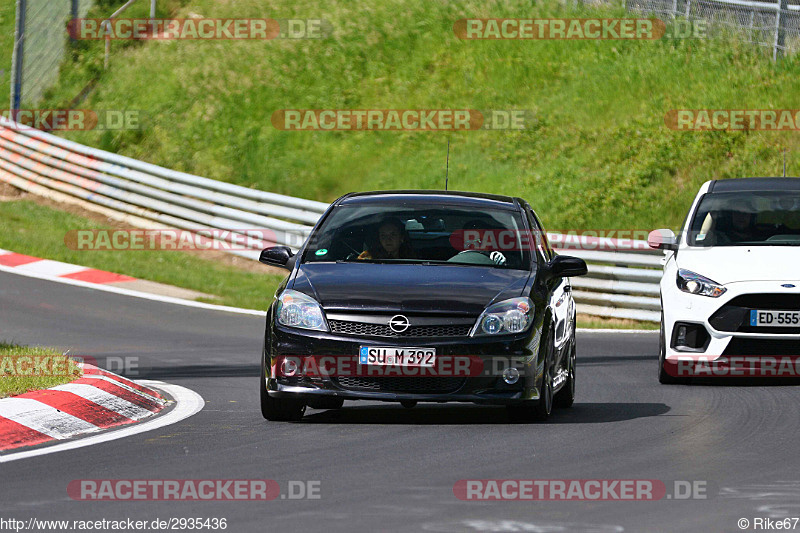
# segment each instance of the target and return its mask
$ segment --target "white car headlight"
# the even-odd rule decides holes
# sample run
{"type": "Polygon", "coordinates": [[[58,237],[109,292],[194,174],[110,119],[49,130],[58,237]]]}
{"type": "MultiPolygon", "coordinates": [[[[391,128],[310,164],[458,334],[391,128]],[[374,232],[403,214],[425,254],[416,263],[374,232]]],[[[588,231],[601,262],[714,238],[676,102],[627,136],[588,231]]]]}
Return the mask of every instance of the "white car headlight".
{"type": "Polygon", "coordinates": [[[676,280],[678,288],[684,292],[716,298],[725,293],[727,289],[715,282],[705,277],[691,271],[684,269],[679,269],[676,280]]]}
{"type": "Polygon", "coordinates": [[[489,306],[480,316],[472,331],[471,336],[490,336],[521,333],[529,329],[533,321],[535,307],[532,301],[526,297],[519,297],[500,302],[489,306]]]}
{"type": "Polygon", "coordinates": [[[279,298],[276,310],[277,322],[282,325],[297,328],[324,331],[328,331],[327,324],[321,307],[317,301],[307,295],[297,291],[287,289],[282,292],[279,298]]]}

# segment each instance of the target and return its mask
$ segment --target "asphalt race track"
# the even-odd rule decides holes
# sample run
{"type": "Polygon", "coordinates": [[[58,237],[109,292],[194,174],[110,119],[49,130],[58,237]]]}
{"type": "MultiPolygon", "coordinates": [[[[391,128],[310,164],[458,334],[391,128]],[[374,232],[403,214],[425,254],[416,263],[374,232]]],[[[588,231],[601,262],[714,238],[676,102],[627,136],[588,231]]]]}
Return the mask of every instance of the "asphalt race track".
{"type": "Polygon", "coordinates": [[[350,530],[389,531],[739,531],[738,519],[800,517],[800,408],[800,386],[661,386],[656,379],[657,336],[651,333],[578,333],[578,397],[572,409],[556,411],[550,423],[508,424],[504,408],[450,405],[422,405],[410,410],[392,404],[348,402],[341,411],[309,410],[302,423],[268,423],[259,412],[257,383],[263,327],[263,318],[183,307],[8,274],[0,272],[0,337],[16,342],[72,347],[72,353],[94,356],[101,366],[130,357],[139,365],[122,372],[135,379],[157,379],[192,389],[206,400],[204,411],[175,425],[97,445],[0,464],[0,516],[61,520],[147,520],[177,517],[227,518],[228,531],[350,530]],[[320,481],[320,499],[307,500],[276,499],[268,502],[190,501],[91,502],[70,500],[66,490],[69,481],[81,479],[257,479],[276,479],[284,492],[289,481],[320,481]],[[671,494],[675,480],[705,483],[705,499],[642,501],[461,501],[454,496],[453,484],[462,479],[661,479],[671,494]]]}

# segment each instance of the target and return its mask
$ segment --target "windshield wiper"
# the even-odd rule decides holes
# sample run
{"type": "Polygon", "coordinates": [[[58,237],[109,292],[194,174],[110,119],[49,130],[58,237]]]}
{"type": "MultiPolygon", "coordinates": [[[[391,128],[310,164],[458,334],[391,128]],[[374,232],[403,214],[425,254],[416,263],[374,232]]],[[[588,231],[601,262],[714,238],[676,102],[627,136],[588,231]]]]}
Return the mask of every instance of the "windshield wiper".
{"type": "Polygon", "coordinates": [[[336,261],[336,263],[361,263],[384,264],[418,264],[416,260],[394,259],[359,259],[356,258],[352,259],[341,259],[336,261]]]}

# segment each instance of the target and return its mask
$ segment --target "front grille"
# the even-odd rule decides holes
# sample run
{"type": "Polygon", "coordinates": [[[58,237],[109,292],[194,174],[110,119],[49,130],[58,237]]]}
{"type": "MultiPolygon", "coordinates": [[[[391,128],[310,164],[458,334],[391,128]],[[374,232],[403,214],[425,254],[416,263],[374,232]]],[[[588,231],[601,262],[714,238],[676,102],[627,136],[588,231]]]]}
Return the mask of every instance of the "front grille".
{"type": "Polygon", "coordinates": [[[797,293],[789,294],[780,293],[770,294],[747,294],[738,296],[727,302],[726,306],[737,306],[752,309],[787,310],[800,310],[800,297],[797,293]]]}
{"type": "Polygon", "coordinates": [[[358,391],[387,392],[421,393],[437,393],[441,394],[454,392],[463,386],[466,379],[459,377],[373,377],[350,376],[333,378],[333,382],[340,387],[347,390],[358,391]]]}
{"type": "Polygon", "coordinates": [[[736,297],[718,309],[709,319],[710,324],[719,331],[746,333],[779,334],[800,334],[800,327],[762,327],[749,326],[750,309],[793,311],[800,310],[800,297],[796,294],[780,294],[747,294],[736,297]]]}
{"type": "Polygon", "coordinates": [[[329,320],[329,324],[332,332],[346,335],[359,336],[384,337],[463,337],[468,335],[471,328],[471,325],[443,325],[411,326],[405,331],[401,333],[397,333],[391,330],[388,324],[377,324],[336,320],[329,320]]]}
{"type": "Polygon", "coordinates": [[[730,341],[723,354],[727,356],[750,356],[765,355],[769,356],[796,355],[800,356],[800,340],[781,340],[739,337],[735,337],[730,341]]]}

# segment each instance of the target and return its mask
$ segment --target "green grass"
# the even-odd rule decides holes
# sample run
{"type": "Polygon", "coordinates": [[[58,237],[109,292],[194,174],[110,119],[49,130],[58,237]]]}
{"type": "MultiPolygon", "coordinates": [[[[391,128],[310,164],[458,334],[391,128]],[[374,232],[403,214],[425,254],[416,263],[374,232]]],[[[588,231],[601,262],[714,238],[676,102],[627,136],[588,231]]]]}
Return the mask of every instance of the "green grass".
{"type": "Polygon", "coordinates": [[[254,309],[266,309],[272,301],[272,296],[282,277],[274,275],[249,272],[184,252],[170,251],[88,251],[72,250],[65,245],[64,238],[69,230],[102,228],[100,224],[90,220],[25,201],[0,202],[0,218],[3,222],[3,230],[0,234],[0,247],[24,254],[77,264],[194,290],[217,296],[211,303],[254,309]]]}
{"type": "Polygon", "coordinates": [[[0,342],[0,398],[17,395],[36,390],[45,389],[69,382],[82,377],[82,371],[76,366],[74,361],[55,348],[22,346],[6,342],[0,342]],[[32,365],[32,361],[19,360],[24,356],[52,356],[38,368],[32,365]],[[24,374],[31,373],[31,375],[20,375],[20,372],[24,374]]]}
{"type": "Polygon", "coordinates": [[[16,3],[14,0],[0,0],[0,103],[0,109],[8,109],[10,94],[11,74],[12,58],[14,42],[16,3]]]}
{"type": "MultiPolygon", "coordinates": [[[[69,133],[69,138],[169,167],[251,187],[325,201],[352,190],[443,187],[447,138],[451,139],[450,186],[455,189],[518,195],[529,199],[550,229],[677,227],[701,183],[709,179],[780,173],[782,147],[789,147],[789,171],[800,169],[800,138],[793,132],[676,132],[664,127],[664,113],[675,108],[796,108],[793,91],[800,69],[796,56],[773,64],[766,50],[730,39],[637,41],[464,41],[453,36],[452,21],[466,17],[632,16],[621,10],[592,8],[581,12],[549,2],[511,4],[465,0],[458,2],[341,1],[322,4],[308,0],[287,2],[195,0],[183,8],[179,2],[170,3],[173,16],[307,18],[323,18],[332,23],[334,34],[322,40],[148,42],[141,44],[115,44],[112,65],[84,107],[145,110],[149,116],[142,131],[69,133]],[[287,108],[385,108],[530,109],[536,114],[535,125],[525,132],[288,132],[275,130],[269,121],[274,111],[287,108]]],[[[101,59],[102,43],[84,42],[62,84],[50,93],[50,107],[57,107],[74,96],[81,72],[101,59]]]]}
{"type": "Polygon", "coordinates": [[[605,319],[578,314],[576,327],[580,328],[597,329],[629,329],[652,330],[658,330],[660,326],[656,323],[629,320],[605,319]]]}

